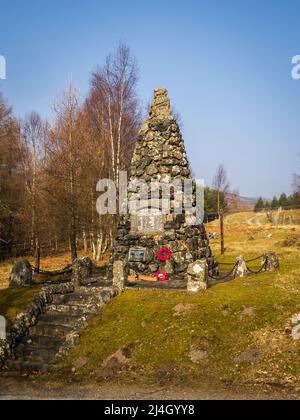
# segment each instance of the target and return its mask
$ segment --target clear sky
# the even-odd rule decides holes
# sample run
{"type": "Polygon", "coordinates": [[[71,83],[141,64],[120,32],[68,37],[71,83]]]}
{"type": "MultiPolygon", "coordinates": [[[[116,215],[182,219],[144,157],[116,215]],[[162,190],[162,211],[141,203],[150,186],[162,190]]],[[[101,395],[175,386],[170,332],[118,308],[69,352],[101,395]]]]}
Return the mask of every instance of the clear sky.
{"type": "Polygon", "coordinates": [[[218,163],[225,163],[233,189],[238,187],[242,195],[271,197],[284,191],[291,192],[292,174],[300,171],[299,141],[300,129],[300,80],[296,81],[291,78],[292,57],[300,53],[300,0],[286,0],[125,0],[0,0],[0,55],[5,56],[7,63],[7,80],[0,80],[0,89],[20,118],[34,109],[44,117],[51,118],[51,105],[59,92],[67,85],[70,76],[84,97],[88,89],[91,71],[104,60],[105,56],[116,48],[120,40],[128,43],[139,63],[140,71],[139,94],[146,105],[155,87],[167,87],[172,100],[183,119],[186,145],[195,174],[210,184],[218,163]]]}

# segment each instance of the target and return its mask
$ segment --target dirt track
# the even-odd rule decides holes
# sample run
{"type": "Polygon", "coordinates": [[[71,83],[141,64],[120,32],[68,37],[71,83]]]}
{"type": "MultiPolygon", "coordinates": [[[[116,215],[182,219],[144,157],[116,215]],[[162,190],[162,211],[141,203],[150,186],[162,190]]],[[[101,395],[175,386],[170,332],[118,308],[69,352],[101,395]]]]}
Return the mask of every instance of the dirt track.
{"type": "Polygon", "coordinates": [[[247,224],[251,226],[256,226],[261,227],[262,225],[260,219],[265,216],[263,215],[255,215],[255,216],[250,218],[250,219],[247,220],[247,224]]]}
{"type": "Polygon", "coordinates": [[[274,391],[270,389],[264,390],[260,389],[248,391],[240,388],[230,388],[222,387],[216,388],[209,385],[205,385],[200,387],[182,388],[171,386],[159,388],[157,387],[147,387],[111,385],[82,385],[72,384],[68,385],[55,383],[49,384],[41,384],[39,381],[35,383],[24,379],[17,379],[1,378],[0,389],[0,400],[102,400],[150,400],[148,401],[157,400],[161,401],[168,400],[271,400],[300,399],[300,395],[292,395],[286,391],[282,392],[274,391]]]}

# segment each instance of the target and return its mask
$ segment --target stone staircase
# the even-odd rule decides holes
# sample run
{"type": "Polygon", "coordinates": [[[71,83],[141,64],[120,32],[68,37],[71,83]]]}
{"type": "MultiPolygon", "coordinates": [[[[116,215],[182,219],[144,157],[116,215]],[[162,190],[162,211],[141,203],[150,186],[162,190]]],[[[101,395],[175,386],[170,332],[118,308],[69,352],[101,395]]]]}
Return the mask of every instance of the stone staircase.
{"type": "Polygon", "coordinates": [[[29,329],[28,335],[22,339],[19,345],[15,348],[13,358],[7,361],[2,371],[2,375],[10,376],[27,375],[42,373],[49,373],[55,368],[58,358],[66,354],[73,346],[80,335],[80,331],[91,317],[99,312],[100,308],[111,300],[118,293],[113,288],[92,286],[80,288],[71,293],[54,296],[51,304],[47,305],[43,314],[39,316],[37,324],[29,329]]]}

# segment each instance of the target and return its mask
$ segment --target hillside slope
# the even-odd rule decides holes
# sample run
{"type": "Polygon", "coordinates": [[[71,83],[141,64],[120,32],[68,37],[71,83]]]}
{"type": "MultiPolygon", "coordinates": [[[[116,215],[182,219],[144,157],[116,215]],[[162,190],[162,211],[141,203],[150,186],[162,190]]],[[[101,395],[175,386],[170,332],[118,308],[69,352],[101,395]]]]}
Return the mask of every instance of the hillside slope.
{"type": "MultiPolygon", "coordinates": [[[[212,287],[207,292],[194,295],[176,292],[147,290],[128,290],[105,308],[102,314],[95,317],[83,333],[79,343],[67,358],[63,360],[57,373],[60,378],[71,378],[83,381],[130,383],[147,383],[156,385],[171,384],[200,384],[206,381],[225,384],[254,385],[260,384],[277,387],[292,387],[296,390],[300,385],[300,345],[284,332],[288,319],[300,311],[299,291],[300,283],[299,253],[300,247],[300,226],[273,227],[268,225],[247,224],[248,219],[244,213],[227,218],[226,229],[226,255],[220,258],[218,241],[211,243],[216,256],[223,261],[231,262],[241,254],[250,259],[272,249],[280,255],[281,267],[278,273],[266,273],[212,287]]],[[[215,231],[217,226],[215,221],[207,230],[215,231]]]]}

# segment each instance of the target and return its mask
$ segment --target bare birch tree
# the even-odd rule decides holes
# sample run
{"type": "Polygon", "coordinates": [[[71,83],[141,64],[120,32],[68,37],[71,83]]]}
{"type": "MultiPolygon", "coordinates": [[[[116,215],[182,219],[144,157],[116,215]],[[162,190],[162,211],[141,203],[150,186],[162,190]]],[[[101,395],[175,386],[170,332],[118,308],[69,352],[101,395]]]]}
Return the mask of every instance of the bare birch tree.
{"type": "Polygon", "coordinates": [[[29,199],[30,217],[30,245],[32,254],[37,253],[39,245],[38,222],[37,211],[38,201],[38,197],[40,182],[39,176],[41,163],[42,149],[44,130],[44,126],[40,117],[37,113],[33,112],[28,116],[27,116],[21,127],[21,134],[20,151],[22,158],[22,162],[26,189],[29,199]]]}
{"type": "Polygon", "coordinates": [[[68,228],[71,256],[73,262],[77,257],[77,221],[78,211],[77,204],[78,182],[78,174],[80,170],[80,150],[81,146],[78,127],[78,121],[80,112],[79,97],[74,87],[71,84],[55,104],[54,108],[56,113],[56,121],[46,145],[47,159],[47,171],[50,176],[55,179],[55,188],[54,195],[56,193],[64,206],[68,216],[68,228]],[[63,192],[63,197],[58,193],[63,192]]]}
{"type": "MultiPolygon", "coordinates": [[[[91,137],[96,141],[94,155],[101,157],[98,166],[98,178],[93,186],[94,190],[98,180],[103,177],[112,179],[115,183],[117,191],[119,191],[119,171],[128,170],[130,164],[140,122],[140,115],[139,102],[137,98],[136,87],[138,79],[138,73],[136,61],[132,56],[128,46],[121,43],[116,53],[107,57],[105,65],[97,70],[92,77],[90,93],[86,102],[85,110],[88,116],[91,137]]],[[[96,259],[100,259],[104,249],[111,243],[116,222],[116,217],[98,217],[98,230],[96,235],[92,234],[93,247],[95,251],[96,259]],[[95,237],[97,237],[97,245],[95,246],[95,237]]]]}
{"type": "Polygon", "coordinates": [[[100,68],[93,74],[92,81],[92,87],[90,96],[87,102],[93,118],[97,120],[97,127],[100,128],[100,137],[108,136],[109,149],[107,149],[111,162],[111,168],[112,178],[115,182],[118,191],[119,185],[119,171],[123,169],[126,164],[126,157],[131,154],[134,146],[136,133],[139,122],[140,116],[136,91],[136,87],[138,79],[138,73],[136,61],[131,55],[129,47],[121,43],[115,55],[109,55],[106,60],[104,67],[100,68]]]}
{"type": "Polygon", "coordinates": [[[226,169],[225,169],[224,165],[220,165],[217,169],[213,182],[213,187],[217,192],[217,204],[218,214],[220,214],[221,208],[221,194],[223,194],[225,198],[229,191],[230,185],[228,181],[226,169]]]}

